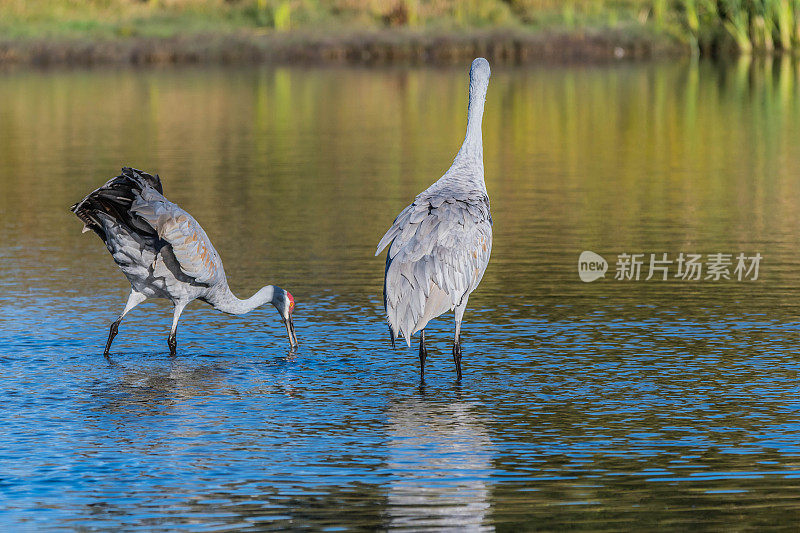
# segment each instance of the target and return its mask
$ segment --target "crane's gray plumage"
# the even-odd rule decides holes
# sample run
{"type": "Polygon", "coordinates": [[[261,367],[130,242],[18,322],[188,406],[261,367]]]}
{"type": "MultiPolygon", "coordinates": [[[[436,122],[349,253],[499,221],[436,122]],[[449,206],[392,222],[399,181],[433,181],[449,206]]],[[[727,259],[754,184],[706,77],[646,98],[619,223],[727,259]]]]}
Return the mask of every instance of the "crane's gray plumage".
{"type": "Polygon", "coordinates": [[[128,301],[119,319],[112,324],[106,347],[107,354],[122,318],[134,307],[148,298],[165,298],[171,300],[175,307],[169,345],[174,354],[176,345],[175,334],[179,317],[186,305],[197,298],[221,311],[232,314],[243,314],[269,301],[277,308],[286,326],[292,348],[296,346],[292,316],[294,300],[291,294],[279,287],[267,285],[249,299],[240,300],[230,290],[220,257],[203,229],[190,214],[165,198],[160,178],[132,168],[122,168],[122,173],[88,195],[70,208],[84,224],[84,231],[92,230],[100,236],[117,264],[129,280],[132,288],[128,301]]]}
{"type": "Polygon", "coordinates": [[[460,378],[460,326],[469,296],[478,285],[488,264],[492,243],[492,222],[489,200],[484,181],[481,127],[484,105],[491,68],[484,58],[473,60],[470,72],[468,123],[464,141],[450,169],[436,182],[417,196],[415,200],[399,214],[378,245],[376,256],[388,245],[384,287],[384,302],[392,338],[404,337],[409,347],[413,333],[422,331],[420,357],[424,373],[424,328],[430,320],[450,310],[455,310],[456,331],[454,345],[454,356],[460,378]]]}

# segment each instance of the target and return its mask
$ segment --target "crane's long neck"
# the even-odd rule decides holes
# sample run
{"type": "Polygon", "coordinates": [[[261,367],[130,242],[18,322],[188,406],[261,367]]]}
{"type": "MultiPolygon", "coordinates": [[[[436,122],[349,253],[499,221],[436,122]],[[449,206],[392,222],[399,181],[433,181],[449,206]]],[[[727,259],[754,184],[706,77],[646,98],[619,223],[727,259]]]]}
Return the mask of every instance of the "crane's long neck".
{"type": "Polygon", "coordinates": [[[481,168],[483,164],[482,133],[482,121],[486,96],[488,85],[488,79],[484,80],[480,79],[471,79],[469,91],[468,118],[467,128],[464,141],[455,159],[455,163],[465,160],[469,160],[473,162],[480,162],[481,168]]]}
{"type": "Polygon", "coordinates": [[[265,286],[249,298],[242,300],[235,296],[226,284],[217,290],[208,295],[205,299],[217,310],[230,314],[239,315],[244,314],[273,300],[275,291],[275,287],[271,285],[265,286]]]}

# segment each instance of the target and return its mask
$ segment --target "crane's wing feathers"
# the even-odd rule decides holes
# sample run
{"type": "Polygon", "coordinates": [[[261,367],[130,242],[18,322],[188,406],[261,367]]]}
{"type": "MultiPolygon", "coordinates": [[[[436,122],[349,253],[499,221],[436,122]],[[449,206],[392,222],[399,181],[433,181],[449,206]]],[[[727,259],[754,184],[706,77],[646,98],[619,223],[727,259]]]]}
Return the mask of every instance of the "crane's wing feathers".
{"type": "Polygon", "coordinates": [[[220,258],[204,231],[192,216],[165,198],[159,177],[126,166],[119,175],[91,193],[70,208],[88,229],[95,231],[106,243],[115,259],[127,264],[139,261],[133,253],[130,258],[120,258],[114,251],[123,251],[135,241],[134,248],[147,249],[151,254],[164,255],[165,245],[170,250],[181,271],[193,281],[200,284],[212,285],[224,278],[224,272],[220,258]]]}
{"type": "Polygon", "coordinates": [[[389,322],[396,336],[402,334],[409,344],[411,335],[424,327],[430,319],[459,305],[478,285],[488,264],[492,243],[491,216],[488,198],[483,193],[466,197],[442,196],[419,198],[400,213],[379,244],[377,254],[388,245],[384,291],[384,301],[389,322]]]}
{"type": "Polygon", "coordinates": [[[169,244],[182,272],[200,284],[213,285],[224,279],[224,271],[220,257],[206,234],[198,222],[187,212],[168,200],[153,188],[148,186],[143,189],[141,193],[131,205],[131,211],[147,223],[165,242],[169,244]]]}
{"type": "Polygon", "coordinates": [[[406,207],[395,219],[392,225],[378,244],[375,256],[381,253],[383,249],[397,237],[409,223],[410,218],[416,207],[416,203],[413,203],[406,207]]]}

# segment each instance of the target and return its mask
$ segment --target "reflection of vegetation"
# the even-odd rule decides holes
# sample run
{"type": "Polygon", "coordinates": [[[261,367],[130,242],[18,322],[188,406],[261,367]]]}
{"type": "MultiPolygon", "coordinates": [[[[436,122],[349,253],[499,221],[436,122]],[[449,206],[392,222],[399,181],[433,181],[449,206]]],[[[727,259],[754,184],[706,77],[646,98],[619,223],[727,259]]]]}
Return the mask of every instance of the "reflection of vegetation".
{"type": "MultiPolygon", "coordinates": [[[[61,74],[11,73],[0,81],[5,101],[0,120],[0,213],[0,231],[25,258],[29,276],[52,279],[51,258],[107,274],[105,280],[79,280],[90,294],[99,286],[123,286],[124,281],[94,239],[81,233],[65,208],[127,163],[161,173],[168,195],[200,219],[225,260],[235,291],[255,290],[266,280],[291,287],[296,296],[332,291],[359,303],[380,297],[383,270],[373,248],[393,216],[445,170],[463,138],[467,95],[465,70],[310,70],[282,68],[255,70],[102,71],[61,74]]],[[[475,298],[475,310],[493,302],[492,295],[515,295],[529,301],[554,303],[632,290],[627,284],[575,285],[571,266],[581,250],[663,252],[699,250],[708,253],[740,247],[766,255],[772,265],[794,251],[800,201],[795,184],[800,171],[800,107],[797,100],[797,62],[788,57],[716,67],[709,64],[582,69],[495,70],[490,87],[484,124],[486,177],[495,216],[493,261],[475,298]]],[[[790,282],[797,270],[768,268],[769,275],[790,282]]],[[[669,293],[669,300],[695,294],[688,286],[677,293],[652,284],[647,287],[669,293]]],[[[76,290],[68,280],[52,290],[76,290]]],[[[764,290],[754,283],[736,290],[764,290]]]]}

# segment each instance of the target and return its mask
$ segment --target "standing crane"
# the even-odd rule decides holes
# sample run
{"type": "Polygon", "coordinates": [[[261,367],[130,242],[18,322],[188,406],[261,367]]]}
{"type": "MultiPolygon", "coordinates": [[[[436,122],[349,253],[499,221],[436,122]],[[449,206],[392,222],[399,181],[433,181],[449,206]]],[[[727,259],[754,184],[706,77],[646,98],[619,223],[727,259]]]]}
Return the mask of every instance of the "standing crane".
{"type": "Polygon", "coordinates": [[[298,346],[293,323],[294,298],[289,292],[277,286],[267,285],[246,300],[239,299],[230,291],[221,259],[201,226],[190,214],[165,198],[159,177],[126,166],[121,173],[71,207],[71,211],[84,223],[83,232],[92,230],[102,239],[113,258],[131,284],[131,291],[121,315],[111,325],[105,349],[106,357],[117,333],[119,324],[128,312],[148,298],[167,298],[174,304],[173,320],[168,342],[171,354],[175,355],[177,346],[176,335],[178,321],[185,307],[193,300],[199,299],[228,314],[241,315],[269,302],[278,310],[287,332],[292,350],[298,346]]]}
{"type": "Polygon", "coordinates": [[[464,141],[448,171],[436,182],[416,197],[413,203],[401,211],[378,245],[376,255],[389,245],[385,267],[384,300],[392,343],[402,335],[410,347],[412,335],[420,330],[419,357],[423,379],[426,354],[424,329],[430,320],[450,310],[455,310],[455,328],[453,354],[458,380],[462,378],[460,333],[462,319],[469,297],[481,280],[489,261],[492,243],[492,221],[489,200],[484,180],[483,152],[481,126],[487,89],[491,71],[487,59],[477,58],[471,63],[467,128],[464,141]]]}

